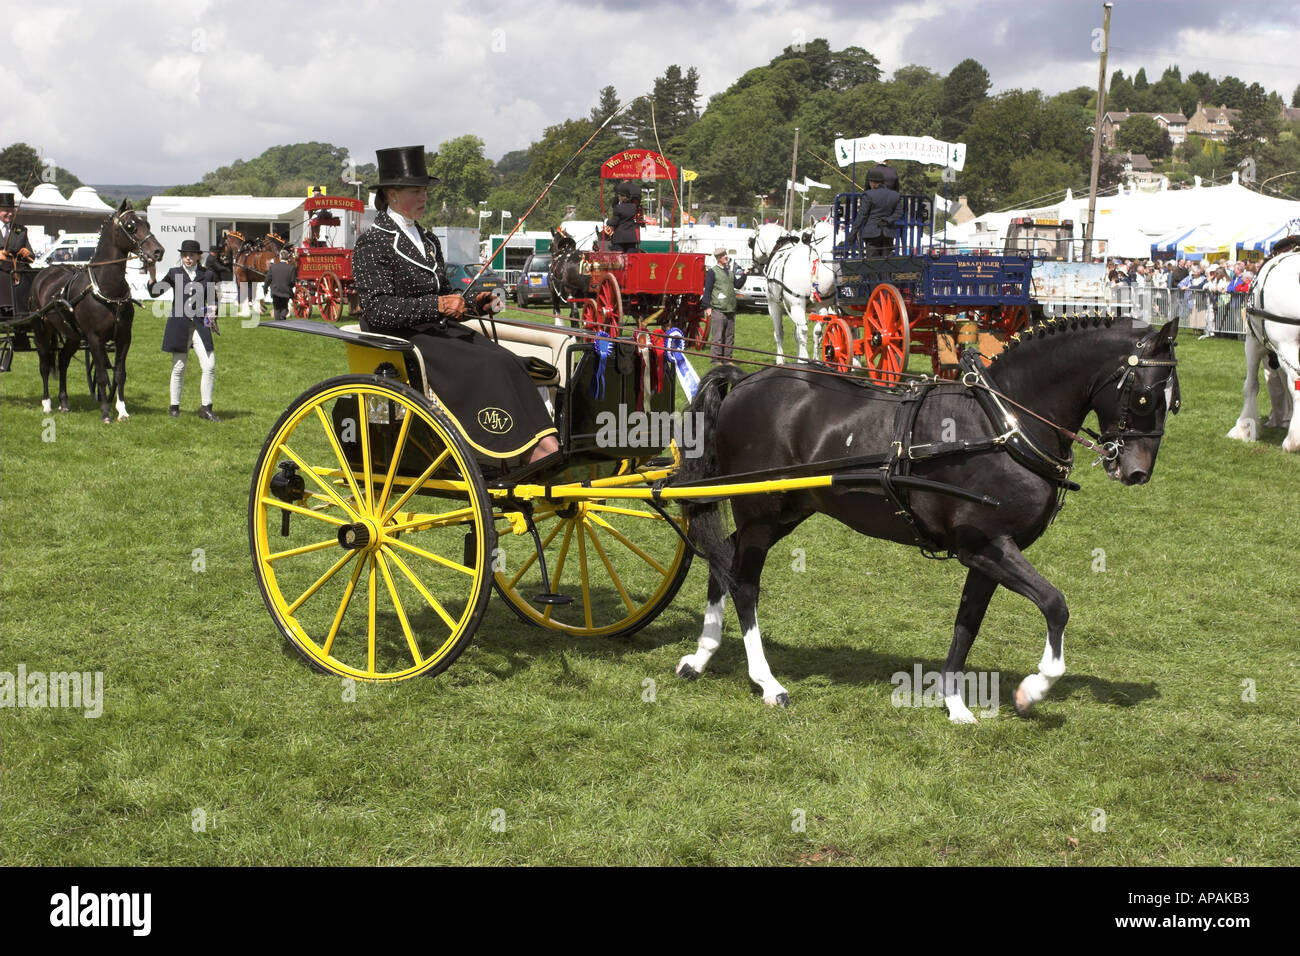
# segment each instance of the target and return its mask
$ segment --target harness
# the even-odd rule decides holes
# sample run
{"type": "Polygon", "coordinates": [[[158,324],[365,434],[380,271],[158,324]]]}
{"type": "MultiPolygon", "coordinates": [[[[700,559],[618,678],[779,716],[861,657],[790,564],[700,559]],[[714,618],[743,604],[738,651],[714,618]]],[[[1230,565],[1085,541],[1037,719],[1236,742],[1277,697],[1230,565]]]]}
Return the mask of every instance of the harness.
{"type": "MultiPolygon", "coordinates": [[[[66,310],[71,315],[77,306],[88,294],[116,313],[121,306],[134,301],[129,292],[123,297],[109,296],[102,291],[93,272],[94,268],[113,264],[117,261],[124,261],[131,256],[129,252],[123,259],[104,262],[89,262],[82,266],[78,264],[61,264],[71,272],[52,297],[49,303],[29,316],[28,321],[39,319],[55,308],[66,310]],[[69,297],[72,284],[84,274],[89,282],[74,296],[69,297]]],[[[135,210],[122,210],[111,216],[106,226],[120,229],[132,244],[132,252],[137,251],[144,240],[152,237],[152,232],[147,230],[143,236],[137,236],[136,222],[124,222],[124,216],[135,215],[135,210]]]]}
{"type": "MultiPolygon", "coordinates": [[[[1275,251],[1270,263],[1261,269],[1252,290],[1250,302],[1245,309],[1250,334],[1274,356],[1293,377],[1300,379],[1300,369],[1283,352],[1279,345],[1269,337],[1263,324],[1265,320],[1287,325],[1296,326],[1300,325],[1300,318],[1279,315],[1264,308],[1264,289],[1266,276],[1270,274],[1278,259],[1274,258],[1279,254],[1275,251]]],[[[1295,250],[1288,246],[1295,255],[1295,250]]]]}

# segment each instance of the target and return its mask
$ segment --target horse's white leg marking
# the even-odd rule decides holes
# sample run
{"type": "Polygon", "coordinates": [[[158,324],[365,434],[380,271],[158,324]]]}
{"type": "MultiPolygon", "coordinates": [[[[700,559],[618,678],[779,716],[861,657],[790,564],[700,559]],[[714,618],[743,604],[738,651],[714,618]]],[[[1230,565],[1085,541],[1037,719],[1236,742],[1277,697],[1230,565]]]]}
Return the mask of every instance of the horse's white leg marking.
{"type": "Polygon", "coordinates": [[[720,645],[726,597],[724,594],[718,602],[706,604],[703,626],[696,653],[684,656],[679,662],[676,673],[680,674],[683,666],[688,666],[697,673],[703,673],[713,655],[720,645]]]}
{"type": "Polygon", "coordinates": [[[792,295],[789,299],[789,312],[794,323],[795,333],[798,350],[798,358],[802,361],[807,361],[809,357],[807,346],[807,321],[805,305],[805,300],[797,296],[792,295]]]}
{"type": "Polygon", "coordinates": [[[780,684],[772,674],[763,652],[759,628],[756,619],[752,628],[743,637],[748,663],[748,675],[752,681],[758,685],[762,692],[764,703],[770,706],[777,706],[779,696],[784,694],[788,696],[786,689],[780,684]]]}
{"type": "Polygon", "coordinates": [[[960,693],[956,693],[945,696],[944,701],[950,721],[956,724],[977,724],[976,716],[971,712],[962,699],[960,693]]]}
{"type": "Polygon", "coordinates": [[[52,405],[50,399],[47,398],[42,400],[42,408],[43,412],[48,413],[52,412],[52,405]]]}
{"type": "Polygon", "coordinates": [[[1246,374],[1242,392],[1244,401],[1242,411],[1233,427],[1227,434],[1227,438],[1250,442],[1256,441],[1258,433],[1258,370],[1265,349],[1248,333],[1245,340],[1246,374]]]}
{"type": "MultiPolygon", "coordinates": [[[[1300,451],[1300,417],[1292,414],[1289,431],[1282,444],[1282,449],[1287,452],[1293,452],[1300,451]]],[[[1279,368],[1279,376],[1285,379],[1288,395],[1295,395],[1296,384],[1300,379],[1289,374],[1284,373],[1279,368]]]]}
{"type": "Polygon", "coordinates": [[[119,397],[116,401],[116,408],[118,415],[118,421],[123,421],[128,419],[129,417],[124,400],[119,397]]]}
{"type": "Polygon", "coordinates": [[[1033,704],[1043,699],[1052,686],[1065,670],[1063,653],[1064,643],[1064,633],[1061,640],[1062,652],[1058,659],[1053,655],[1050,640],[1047,643],[1036,674],[1032,674],[1023,679],[1016,692],[1015,699],[1017,710],[1023,713],[1029,710],[1033,704]]]}
{"type": "Polygon", "coordinates": [[[784,359],[783,352],[783,329],[782,325],[783,293],[778,286],[769,281],[768,286],[768,311],[773,323],[773,331],[776,348],[776,364],[783,364],[784,359]]]}

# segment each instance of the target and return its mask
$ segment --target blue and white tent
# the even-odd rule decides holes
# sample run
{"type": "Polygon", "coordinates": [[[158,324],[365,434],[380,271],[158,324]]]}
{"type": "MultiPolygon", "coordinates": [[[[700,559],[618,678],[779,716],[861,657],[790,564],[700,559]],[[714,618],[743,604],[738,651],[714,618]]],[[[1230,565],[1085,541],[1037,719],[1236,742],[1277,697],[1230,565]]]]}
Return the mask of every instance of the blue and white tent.
{"type": "Polygon", "coordinates": [[[1254,251],[1268,254],[1275,243],[1288,235],[1295,233],[1300,233],[1300,220],[1292,220],[1288,222],[1264,228],[1244,237],[1238,244],[1238,248],[1244,251],[1254,251]]]}
{"type": "Polygon", "coordinates": [[[1184,226],[1158,237],[1151,242],[1151,251],[1153,256],[1163,254],[1176,253],[1180,251],[1180,244],[1200,228],[1200,225],[1188,227],[1184,226]]]}

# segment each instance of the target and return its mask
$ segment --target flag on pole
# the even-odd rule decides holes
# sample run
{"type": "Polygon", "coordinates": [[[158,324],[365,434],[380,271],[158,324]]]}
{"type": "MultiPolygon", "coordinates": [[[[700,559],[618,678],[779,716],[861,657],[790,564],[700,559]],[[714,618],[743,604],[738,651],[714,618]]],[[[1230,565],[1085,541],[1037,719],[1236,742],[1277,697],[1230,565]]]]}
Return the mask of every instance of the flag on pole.
{"type": "Polygon", "coordinates": [[[805,175],[804,182],[805,187],[814,188],[830,188],[829,184],[818,182],[811,179],[805,175]]]}
{"type": "Polygon", "coordinates": [[[693,170],[683,169],[683,182],[691,182],[698,178],[698,172],[693,170]]]}
{"type": "Polygon", "coordinates": [[[952,202],[936,194],[934,198],[934,202],[935,208],[946,213],[951,208],[952,202]]]}
{"type": "Polygon", "coordinates": [[[793,183],[787,179],[787,190],[791,189],[801,193],[806,193],[808,189],[807,185],[800,183],[793,183]]]}

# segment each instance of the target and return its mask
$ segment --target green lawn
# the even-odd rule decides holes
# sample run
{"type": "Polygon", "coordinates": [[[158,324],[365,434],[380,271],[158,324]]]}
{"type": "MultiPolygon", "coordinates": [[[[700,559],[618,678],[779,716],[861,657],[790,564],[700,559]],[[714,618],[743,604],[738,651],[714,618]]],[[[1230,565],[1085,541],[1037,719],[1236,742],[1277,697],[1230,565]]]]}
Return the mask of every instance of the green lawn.
{"type": "MultiPolygon", "coordinates": [[[[953,727],[941,710],[892,707],[890,675],[943,662],[964,570],[813,518],[771,554],[760,611],[769,662],[795,700],[791,710],[766,709],[751,691],[734,615],[710,671],[696,683],[677,682],[672,668],[698,637],[707,572],[698,561],[676,602],[631,640],[573,639],[524,626],[495,595],[476,641],[445,675],[388,686],[355,686],[315,673],[279,639],[255,586],[246,540],[247,493],[255,459],[275,418],[307,386],[347,370],[337,342],[222,322],[215,403],[222,425],[199,421],[197,365],[193,364],[180,420],[167,417],[169,361],[159,350],[163,321],[140,311],[130,361],[129,422],[103,425],[76,369],[71,414],[43,415],[35,355],[20,352],[0,388],[0,671],[102,671],[103,716],[64,709],[0,709],[3,747],[0,864],[802,863],[947,864],[1294,864],[1300,860],[1296,519],[1300,512],[1300,456],[1282,454],[1276,429],[1252,446],[1223,439],[1240,408],[1241,342],[1182,340],[1183,414],[1172,420],[1151,485],[1125,489],[1083,463],[1074,476],[1084,486],[1029,556],[1071,601],[1065,676],[1027,720],[1006,707],[972,727],[953,727]]],[[[968,666],[999,674],[1003,702],[1042,653],[1044,621],[1028,601],[998,592],[968,666]]],[[[767,315],[741,314],[739,342],[770,349],[767,315]]]]}

